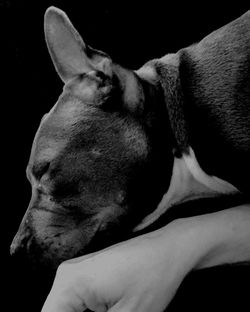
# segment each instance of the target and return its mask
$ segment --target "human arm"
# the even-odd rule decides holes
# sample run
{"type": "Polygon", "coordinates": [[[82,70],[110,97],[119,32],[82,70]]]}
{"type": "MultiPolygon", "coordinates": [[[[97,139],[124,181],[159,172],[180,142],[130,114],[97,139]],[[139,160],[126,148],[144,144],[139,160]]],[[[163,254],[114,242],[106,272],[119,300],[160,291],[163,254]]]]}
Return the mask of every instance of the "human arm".
{"type": "Polygon", "coordinates": [[[61,312],[82,311],[87,308],[97,312],[108,311],[116,312],[131,311],[142,312],[152,311],[159,312],[163,311],[172,299],[175,293],[185,276],[192,270],[228,263],[233,263],[245,261],[250,261],[250,206],[241,206],[210,214],[177,220],[158,230],[121,243],[96,253],[68,261],[60,266],[50,294],[47,299],[42,312],[61,312]]]}

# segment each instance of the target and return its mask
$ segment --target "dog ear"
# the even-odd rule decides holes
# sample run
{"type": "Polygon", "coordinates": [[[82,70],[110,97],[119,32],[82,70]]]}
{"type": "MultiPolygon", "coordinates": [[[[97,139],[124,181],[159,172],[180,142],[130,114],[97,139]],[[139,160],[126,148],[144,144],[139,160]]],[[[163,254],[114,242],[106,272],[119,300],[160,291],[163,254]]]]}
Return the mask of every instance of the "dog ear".
{"type": "Polygon", "coordinates": [[[66,82],[76,76],[85,73],[95,70],[100,71],[107,75],[111,75],[111,59],[105,53],[91,48],[84,43],[81,37],[74,27],[65,13],[60,9],[53,7],[49,7],[45,13],[44,24],[45,37],[48,49],[57,72],[63,81],[66,82]]]}

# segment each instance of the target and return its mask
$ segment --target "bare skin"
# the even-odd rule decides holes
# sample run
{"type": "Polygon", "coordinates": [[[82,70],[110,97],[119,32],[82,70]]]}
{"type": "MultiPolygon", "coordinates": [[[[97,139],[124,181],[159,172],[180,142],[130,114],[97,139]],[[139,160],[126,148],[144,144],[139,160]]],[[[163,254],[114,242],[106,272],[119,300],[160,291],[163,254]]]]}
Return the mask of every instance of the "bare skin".
{"type": "Polygon", "coordinates": [[[186,275],[192,270],[200,269],[227,263],[236,263],[250,260],[250,208],[248,204],[215,213],[178,220],[173,222],[157,231],[123,242],[101,251],[65,262],[59,268],[51,291],[41,312],[81,312],[87,309],[98,312],[110,311],[115,312],[148,312],[152,311],[159,312],[163,311],[169,304],[186,275]]]}

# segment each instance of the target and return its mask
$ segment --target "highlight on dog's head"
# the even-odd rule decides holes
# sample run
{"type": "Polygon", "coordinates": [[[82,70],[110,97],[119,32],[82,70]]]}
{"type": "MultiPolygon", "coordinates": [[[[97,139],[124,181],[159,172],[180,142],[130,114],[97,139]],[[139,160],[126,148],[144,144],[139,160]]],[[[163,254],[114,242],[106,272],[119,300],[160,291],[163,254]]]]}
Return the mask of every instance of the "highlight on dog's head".
{"type": "Polygon", "coordinates": [[[137,223],[156,206],[168,185],[168,173],[172,164],[165,161],[169,154],[169,150],[165,148],[161,131],[165,131],[158,116],[163,112],[159,102],[154,103],[148,102],[148,98],[154,87],[135,73],[116,64],[104,53],[88,47],[74,28],[64,12],[51,6],[45,14],[45,35],[48,48],[56,70],[65,84],[63,92],[50,112],[44,116],[35,137],[27,170],[27,176],[32,186],[32,197],[27,211],[12,245],[12,251],[22,248],[26,248],[31,257],[53,267],[57,267],[64,260],[104,247],[127,237],[137,223]]]}

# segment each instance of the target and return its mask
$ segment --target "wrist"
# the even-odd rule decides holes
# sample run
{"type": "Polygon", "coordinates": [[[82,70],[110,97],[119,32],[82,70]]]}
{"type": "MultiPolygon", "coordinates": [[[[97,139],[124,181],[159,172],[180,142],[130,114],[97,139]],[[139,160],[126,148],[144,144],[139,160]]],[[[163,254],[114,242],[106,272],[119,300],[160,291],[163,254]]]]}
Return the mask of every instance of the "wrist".
{"type": "Polygon", "coordinates": [[[174,240],[179,249],[179,255],[185,269],[190,271],[194,269],[199,269],[228,263],[249,262],[250,260],[250,209],[249,205],[244,205],[213,213],[182,219],[178,219],[161,229],[163,237],[167,240],[171,239],[174,240]]]}
{"type": "Polygon", "coordinates": [[[199,216],[191,217],[176,220],[161,229],[162,233],[162,239],[166,241],[172,241],[173,243],[176,255],[178,255],[176,260],[178,261],[186,274],[193,270],[209,266],[209,260],[216,252],[216,251],[223,242],[222,236],[219,232],[218,222],[213,223],[215,216],[207,215],[203,215],[199,216]]]}
{"type": "Polygon", "coordinates": [[[175,262],[177,267],[180,274],[184,276],[194,269],[197,268],[202,261],[210,252],[213,248],[213,239],[211,235],[210,231],[204,231],[204,227],[203,220],[198,217],[189,217],[191,218],[178,219],[171,222],[171,223],[157,231],[160,235],[156,235],[160,238],[159,245],[163,253],[165,252],[164,258],[169,259],[171,253],[171,259],[175,262]]]}

